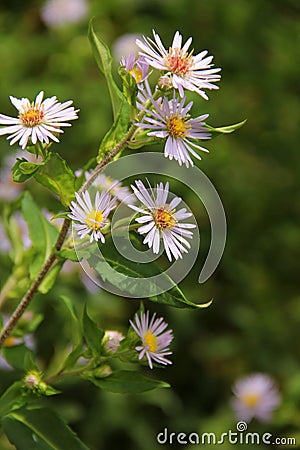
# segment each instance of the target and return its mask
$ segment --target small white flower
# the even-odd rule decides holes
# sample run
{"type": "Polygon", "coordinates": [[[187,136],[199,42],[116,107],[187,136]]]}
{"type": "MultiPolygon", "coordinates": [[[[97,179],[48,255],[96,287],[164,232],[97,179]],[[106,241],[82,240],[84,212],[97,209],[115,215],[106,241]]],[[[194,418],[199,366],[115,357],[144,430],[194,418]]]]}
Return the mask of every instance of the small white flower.
{"type": "Polygon", "coordinates": [[[148,244],[148,247],[152,249],[155,254],[159,253],[161,238],[169,261],[172,261],[172,255],[175,259],[182,258],[182,253],[187,253],[190,246],[189,242],[184,238],[192,238],[193,234],[190,228],[195,228],[196,224],[184,223],[179,222],[193,215],[187,211],[185,207],[177,211],[176,208],[181,201],[180,197],[174,197],[169,204],[167,201],[169,194],[169,185],[168,181],[164,187],[162,182],[156,186],[156,196],[152,189],[148,190],[139,179],[135,185],[131,186],[137,199],[142,203],[143,207],[137,207],[134,205],[128,205],[129,207],[142,214],[142,216],[135,219],[138,222],[144,225],[137,229],[139,234],[147,234],[142,243],[148,244]]]}
{"type": "Polygon", "coordinates": [[[60,127],[66,127],[71,126],[67,121],[73,120],[78,118],[77,113],[79,111],[70,106],[74,102],[70,101],[62,103],[58,102],[55,96],[48,98],[43,101],[44,92],[42,90],[37,96],[33,103],[27,98],[18,99],[14,97],[10,96],[11,101],[18,111],[18,117],[16,118],[0,114],[0,125],[6,125],[4,128],[0,128],[0,135],[10,134],[7,139],[11,140],[10,145],[14,145],[17,141],[24,151],[28,144],[29,138],[33,146],[38,141],[49,144],[49,140],[60,142],[55,133],[63,133],[60,127]]]}
{"type": "MultiPolygon", "coordinates": [[[[126,186],[123,186],[121,182],[110,177],[102,173],[97,176],[93,183],[93,186],[98,189],[107,191],[113,196],[117,198],[121,202],[126,202],[126,198],[128,200],[131,195],[130,189],[126,186]]],[[[85,174],[86,179],[88,179],[91,173],[87,172],[85,174]]]]}
{"type": "Polygon", "coordinates": [[[87,16],[88,12],[88,4],[86,0],[48,0],[43,7],[41,11],[41,16],[43,20],[48,26],[53,27],[58,27],[70,24],[79,22],[87,16]]]}
{"type": "Polygon", "coordinates": [[[143,36],[143,41],[137,39],[136,43],[142,51],[140,54],[144,56],[149,65],[161,71],[165,71],[171,75],[173,87],[179,91],[181,98],[184,94],[184,89],[195,92],[207,100],[208,98],[203,89],[219,89],[212,83],[220,81],[221,76],[217,73],[222,69],[218,68],[212,68],[212,64],[213,56],[207,56],[208,50],[203,51],[197,55],[193,57],[193,50],[188,53],[188,50],[192,41],[191,36],[182,47],[182,35],[177,30],[174,36],[172,45],[168,50],[164,47],[158,34],[153,30],[154,41],[151,39],[143,36]]]}
{"type": "Polygon", "coordinates": [[[143,343],[135,348],[139,353],[139,360],[146,356],[150,368],[152,369],[153,365],[152,361],[164,365],[173,364],[165,357],[172,354],[168,347],[173,339],[173,334],[172,330],[165,331],[168,325],[162,318],[156,318],[155,312],[149,321],[149,310],[145,313],[141,312],[140,315],[136,314],[135,317],[135,323],[130,321],[131,326],[135,332],[140,338],[143,343]]]}
{"type": "Polygon", "coordinates": [[[116,199],[111,197],[110,193],[103,191],[101,193],[97,190],[95,197],[94,205],[93,205],[88,191],[86,191],[81,194],[75,193],[77,202],[73,201],[72,200],[70,208],[71,212],[68,217],[75,221],[74,227],[81,239],[90,234],[90,242],[99,240],[103,243],[105,242],[105,238],[102,232],[103,228],[109,223],[108,217],[112,209],[116,208],[116,199]]]}
{"type": "Polygon", "coordinates": [[[265,422],[270,419],[273,411],[280,403],[280,396],[276,386],[275,386],[274,382],[268,375],[257,373],[237,381],[233,387],[233,392],[235,397],[232,401],[232,405],[238,420],[243,420],[248,422],[255,418],[260,421],[265,422]]]}
{"type": "Polygon", "coordinates": [[[145,83],[146,88],[138,94],[138,101],[137,105],[138,109],[147,113],[142,122],[135,124],[143,129],[149,129],[148,136],[153,136],[157,138],[166,140],[163,154],[171,160],[174,158],[180,165],[184,164],[188,167],[193,164],[190,154],[199,160],[202,158],[195,150],[200,150],[208,153],[208,150],[194,142],[200,140],[207,140],[211,138],[211,135],[205,126],[205,121],[209,114],[202,115],[192,119],[189,112],[194,102],[189,102],[185,107],[185,96],[180,101],[174,96],[170,101],[166,96],[162,99],[154,100],[150,91],[149,85],[145,83]],[[144,105],[147,100],[151,102],[153,108],[145,109],[144,105]]]}

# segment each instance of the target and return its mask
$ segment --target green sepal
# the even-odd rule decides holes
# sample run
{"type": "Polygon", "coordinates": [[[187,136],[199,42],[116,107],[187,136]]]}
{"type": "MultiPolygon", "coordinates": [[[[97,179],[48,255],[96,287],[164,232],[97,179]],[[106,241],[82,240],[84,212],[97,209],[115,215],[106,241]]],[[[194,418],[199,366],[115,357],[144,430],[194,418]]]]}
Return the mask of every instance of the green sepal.
{"type": "Polygon", "coordinates": [[[136,98],[138,90],[136,81],[134,77],[123,67],[119,66],[118,72],[123,82],[123,94],[129,104],[136,109],[136,98]]]}

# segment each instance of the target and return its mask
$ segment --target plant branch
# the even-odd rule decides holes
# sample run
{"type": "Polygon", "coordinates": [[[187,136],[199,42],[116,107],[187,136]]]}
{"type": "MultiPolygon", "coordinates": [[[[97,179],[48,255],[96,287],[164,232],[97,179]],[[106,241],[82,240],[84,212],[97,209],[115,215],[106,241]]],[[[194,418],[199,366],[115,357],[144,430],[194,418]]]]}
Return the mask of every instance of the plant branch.
{"type": "MultiPolygon", "coordinates": [[[[36,278],[25,295],[20,302],[18,306],[13,313],[9,320],[3,328],[0,334],[0,348],[2,347],[6,339],[9,335],[22,315],[29,305],[34,295],[37,291],[40,285],[52,266],[56,261],[58,259],[54,252],[60,250],[65,240],[72,220],[66,218],[63,223],[53,251],[48,257],[36,278]]],[[[83,191],[87,190],[101,171],[119,152],[125,148],[133,135],[136,127],[132,125],[125,136],[98,165],[93,171],[88,179],[81,187],[78,192],[80,195],[83,191]]]]}

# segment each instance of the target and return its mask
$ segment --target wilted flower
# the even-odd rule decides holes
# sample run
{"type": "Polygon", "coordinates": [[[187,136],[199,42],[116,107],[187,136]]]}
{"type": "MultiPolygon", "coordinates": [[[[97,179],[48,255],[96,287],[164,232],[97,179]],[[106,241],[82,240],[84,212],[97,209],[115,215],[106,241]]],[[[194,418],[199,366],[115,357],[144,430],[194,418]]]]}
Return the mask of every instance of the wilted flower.
{"type": "Polygon", "coordinates": [[[180,101],[174,96],[170,101],[166,96],[162,99],[154,100],[151,94],[149,86],[146,82],[146,90],[138,94],[138,109],[147,113],[142,122],[135,124],[139,127],[150,130],[147,134],[161,139],[165,139],[164,155],[171,160],[174,158],[180,165],[184,164],[188,167],[193,164],[190,154],[200,160],[201,156],[194,149],[208,152],[208,150],[198,145],[194,141],[211,139],[211,135],[205,126],[205,121],[209,114],[202,115],[195,118],[191,118],[189,112],[194,102],[190,102],[185,106],[185,96],[180,101]],[[145,103],[150,100],[153,108],[145,109],[145,103]]]}
{"type": "Polygon", "coordinates": [[[73,201],[72,200],[70,208],[71,212],[68,217],[75,221],[74,227],[81,239],[90,234],[90,242],[99,240],[104,244],[105,239],[102,233],[103,228],[108,224],[108,217],[112,209],[116,208],[116,199],[111,197],[109,193],[104,191],[100,192],[96,192],[95,200],[93,205],[88,191],[84,191],[81,195],[75,193],[77,202],[73,201]]]}
{"type": "Polygon", "coordinates": [[[122,57],[120,62],[121,66],[124,66],[127,72],[129,72],[134,78],[137,84],[143,82],[146,78],[148,74],[149,65],[145,60],[145,58],[141,56],[136,58],[136,57],[137,56],[132,54],[125,57],[122,57]]]}
{"type": "Polygon", "coordinates": [[[141,338],[141,345],[137,346],[136,349],[139,353],[139,357],[140,361],[145,355],[151,370],[153,367],[153,362],[165,365],[172,364],[172,362],[165,357],[172,354],[168,347],[173,339],[173,334],[172,330],[164,331],[169,325],[161,318],[156,318],[156,314],[154,313],[150,321],[149,316],[149,310],[145,313],[141,312],[140,314],[136,314],[134,320],[135,322],[129,321],[135,333],[141,338]]]}
{"type": "Polygon", "coordinates": [[[255,418],[260,421],[265,422],[270,420],[273,411],[280,403],[280,396],[277,388],[272,379],[268,375],[257,373],[237,381],[233,387],[233,392],[235,397],[232,401],[232,405],[238,420],[243,420],[248,422],[255,418]]]}
{"type": "Polygon", "coordinates": [[[86,0],[48,0],[43,7],[41,11],[41,16],[43,20],[48,26],[53,27],[58,27],[70,24],[79,22],[87,16],[88,12],[88,4],[86,0]]]}
{"type": "Polygon", "coordinates": [[[128,205],[129,207],[142,214],[142,216],[135,219],[138,223],[145,224],[138,229],[139,234],[147,234],[142,243],[148,244],[155,254],[159,253],[161,239],[163,240],[163,244],[168,258],[171,262],[173,255],[175,259],[182,258],[182,253],[187,253],[190,246],[189,242],[184,237],[192,238],[193,232],[187,229],[195,228],[196,225],[188,223],[181,223],[179,222],[193,215],[187,211],[185,207],[177,211],[176,208],[181,201],[180,197],[174,197],[169,204],[167,201],[169,194],[169,185],[168,181],[164,187],[162,182],[156,186],[156,196],[152,189],[148,190],[139,179],[135,185],[131,186],[137,199],[142,203],[143,207],[138,207],[134,205],[128,205]]]}
{"type": "Polygon", "coordinates": [[[24,151],[28,143],[29,138],[33,146],[38,141],[49,144],[49,140],[60,142],[55,133],[63,133],[60,127],[65,127],[72,126],[65,121],[73,120],[78,118],[77,113],[79,111],[70,106],[74,102],[70,101],[62,103],[58,102],[55,96],[48,98],[43,101],[44,92],[42,90],[37,96],[34,103],[27,98],[18,99],[14,97],[10,96],[11,101],[20,114],[15,118],[0,114],[0,125],[7,125],[3,128],[0,128],[0,135],[10,134],[7,139],[11,140],[10,145],[14,145],[17,141],[24,151]]]}
{"type": "Polygon", "coordinates": [[[158,34],[153,30],[154,41],[151,39],[143,36],[143,41],[137,39],[136,43],[142,51],[140,54],[144,56],[149,65],[161,71],[165,71],[171,75],[173,87],[179,91],[181,98],[184,94],[184,89],[196,92],[205,99],[209,99],[203,89],[219,89],[213,83],[219,81],[221,77],[217,73],[222,69],[218,68],[212,68],[213,64],[211,64],[213,57],[207,55],[208,51],[204,51],[193,57],[193,50],[188,53],[188,50],[192,41],[191,36],[187,41],[182,48],[182,35],[177,30],[174,36],[172,45],[167,51],[164,47],[158,34]]]}

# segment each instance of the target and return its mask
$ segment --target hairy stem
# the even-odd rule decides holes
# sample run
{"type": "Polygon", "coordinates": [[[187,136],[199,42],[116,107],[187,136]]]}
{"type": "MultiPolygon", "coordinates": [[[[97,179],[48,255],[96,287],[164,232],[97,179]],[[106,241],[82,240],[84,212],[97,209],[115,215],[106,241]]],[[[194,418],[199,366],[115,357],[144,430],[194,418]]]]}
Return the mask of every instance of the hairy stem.
{"type": "MultiPolygon", "coordinates": [[[[36,278],[25,295],[24,296],[8,321],[0,333],[0,348],[2,347],[6,339],[17,323],[31,302],[34,295],[37,291],[40,285],[52,266],[58,259],[54,252],[60,250],[65,240],[71,223],[71,219],[65,219],[61,228],[58,238],[54,247],[55,250],[49,255],[47,259],[36,278]]],[[[132,125],[125,136],[98,165],[93,171],[88,179],[81,187],[78,192],[80,195],[83,191],[87,190],[101,171],[118,153],[126,147],[135,130],[135,126],[132,125]]]]}

